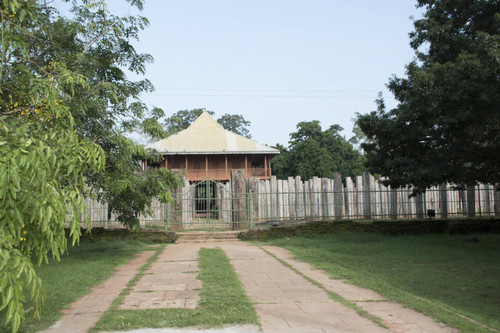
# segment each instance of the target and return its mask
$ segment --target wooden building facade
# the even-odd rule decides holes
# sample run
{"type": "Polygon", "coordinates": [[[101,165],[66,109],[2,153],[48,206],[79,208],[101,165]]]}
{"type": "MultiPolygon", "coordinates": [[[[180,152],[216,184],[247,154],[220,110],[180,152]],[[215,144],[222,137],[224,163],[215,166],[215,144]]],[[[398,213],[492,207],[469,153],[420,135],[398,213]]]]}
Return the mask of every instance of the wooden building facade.
{"type": "MultiPolygon", "coordinates": [[[[236,134],[226,130],[211,117],[207,112],[203,112],[187,129],[162,140],[150,144],[146,148],[154,148],[163,155],[163,161],[154,167],[164,167],[170,169],[180,169],[184,171],[187,178],[190,182],[202,181],[207,179],[224,182],[230,180],[231,169],[243,169],[247,178],[255,177],[264,180],[271,179],[271,159],[280,152],[276,149],[260,144],[255,141],[236,134]]],[[[145,161],[145,168],[152,167],[145,161]]]]}

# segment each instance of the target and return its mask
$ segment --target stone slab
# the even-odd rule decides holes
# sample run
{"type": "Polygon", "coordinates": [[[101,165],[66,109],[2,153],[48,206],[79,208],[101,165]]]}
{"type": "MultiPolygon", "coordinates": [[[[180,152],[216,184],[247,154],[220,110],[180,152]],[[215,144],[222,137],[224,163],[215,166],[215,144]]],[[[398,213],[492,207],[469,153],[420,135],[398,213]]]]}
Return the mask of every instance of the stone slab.
{"type": "Polygon", "coordinates": [[[406,308],[397,303],[388,301],[379,294],[371,290],[361,288],[337,279],[331,279],[326,272],[316,269],[309,264],[293,259],[293,255],[288,251],[282,248],[271,246],[264,246],[263,248],[293,267],[309,278],[317,282],[333,293],[337,294],[359,306],[370,314],[381,319],[384,324],[390,328],[391,332],[407,332],[411,333],[426,332],[458,332],[458,331],[436,322],[432,319],[414,310],[406,308]]]}
{"type": "Polygon", "coordinates": [[[220,246],[231,259],[231,263],[234,267],[244,286],[246,292],[254,303],[260,320],[263,332],[385,332],[386,330],[369,320],[362,317],[356,312],[331,299],[326,292],[303,277],[281,263],[261,249],[246,243],[239,243],[236,248],[228,243],[220,246]]]}
{"type": "Polygon", "coordinates": [[[196,278],[199,271],[197,260],[200,246],[191,244],[174,244],[166,247],[164,251],[159,255],[158,260],[154,262],[132,289],[119,306],[120,309],[149,309],[172,308],[186,308],[191,309],[196,308],[199,300],[199,291],[202,286],[201,282],[196,278]]]}

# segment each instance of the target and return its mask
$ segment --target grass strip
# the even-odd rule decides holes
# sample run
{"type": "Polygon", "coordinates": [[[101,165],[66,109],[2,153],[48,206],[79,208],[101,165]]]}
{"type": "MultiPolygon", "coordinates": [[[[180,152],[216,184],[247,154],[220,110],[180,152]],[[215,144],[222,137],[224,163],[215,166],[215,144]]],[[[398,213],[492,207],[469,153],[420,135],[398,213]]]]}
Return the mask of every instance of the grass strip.
{"type": "Polygon", "coordinates": [[[323,285],[315,280],[310,278],[294,267],[290,264],[265,249],[261,246],[259,246],[262,250],[271,256],[282,264],[296,273],[301,276],[308,281],[320,288],[328,294],[330,298],[331,298],[345,306],[356,311],[359,315],[372,321],[378,325],[384,328],[389,329],[381,320],[379,317],[372,315],[354,303],[349,301],[340,295],[333,292],[328,289],[323,285]]]}
{"type": "MultiPolygon", "coordinates": [[[[220,327],[227,324],[259,324],[257,315],[250,300],[244,291],[243,287],[223,250],[219,249],[208,249],[202,248],[199,252],[199,264],[200,272],[198,277],[202,282],[202,288],[200,292],[200,301],[197,309],[158,309],[136,310],[122,310],[117,307],[130,291],[133,285],[132,283],[116,300],[93,329],[93,331],[100,330],[121,330],[147,327],[149,328],[197,326],[203,328],[220,327]]],[[[139,273],[134,279],[135,283],[140,279],[139,273]]]]}
{"type": "Polygon", "coordinates": [[[498,301],[500,294],[500,284],[498,278],[500,274],[500,262],[496,259],[500,250],[500,235],[489,234],[473,235],[452,235],[389,236],[378,234],[356,233],[349,232],[326,235],[313,235],[273,240],[268,243],[286,248],[292,252],[295,257],[329,273],[332,278],[345,279],[356,285],[379,292],[387,299],[396,301],[450,326],[469,332],[498,332],[500,325],[498,314],[498,301]]]}
{"type": "MultiPolygon", "coordinates": [[[[21,325],[19,332],[36,332],[47,328],[59,319],[62,315],[62,310],[69,307],[72,303],[92,291],[93,287],[104,281],[113,275],[115,267],[122,265],[132,259],[133,255],[148,249],[146,243],[135,241],[101,241],[97,242],[81,241],[79,245],[74,247],[69,246],[69,252],[61,257],[61,261],[50,260],[49,264],[35,265],[35,270],[42,280],[43,286],[46,291],[46,295],[42,313],[39,319],[34,318],[29,311],[26,316],[26,320],[21,325]]],[[[0,325],[0,333],[12,332],[10,328],[0,325]]],[[[0,323],[4,321],[3,317],[4,313],[0,313],[0,323]]],[[[32,305],[28,302],[25,307],[29,310],[32,305]]]]}

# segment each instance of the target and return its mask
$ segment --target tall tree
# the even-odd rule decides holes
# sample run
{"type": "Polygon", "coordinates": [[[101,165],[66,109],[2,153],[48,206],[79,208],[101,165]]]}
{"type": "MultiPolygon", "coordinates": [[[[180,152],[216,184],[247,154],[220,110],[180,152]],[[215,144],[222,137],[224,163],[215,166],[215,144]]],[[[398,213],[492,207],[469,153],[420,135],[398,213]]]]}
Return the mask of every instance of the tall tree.
{"type": "MultiPolygon", "coordinates": [[[[188,128],[201,114],[203,111],[207,111],[211,116],[215,116],[215,112],[206,110],[202,108],[187,110],[180,110],[164,120],[164,127],[166,136],[171,135],[188,128]]],[[[248,138],[251,138],[248,128],[250,125],[250,121],[246,120],[242,115],[223,114],[217,121],[223,128],[230,131],[248,138]]]]}
{"type": "MultiPolygon", "coordinates": [[[[64,227],[69,227],[73,243],[77,242],[80,234],[79,215],[85,215],[84,195],[93,194],[103,201],[110,201],[112,209],[124,224],[134,226],[140,213],[145,212],[154,196],[164,201],[169,199],[169,188],[177,184],[177,179],[168,170],[153,170],[141,173],[140,160],[146,158],[153,159],[155,155],[134,144],[121,134],[138,126],[150,133],[163,132],[157,120],[164,115],[156,108],[150,114],[138,98],[140,92],[153,88],[148,81],[129,82],[122,68],[141,73],[150,57],[137,53],[129,43],[148,22],[143,18],[120,18],[110,14],[102,0],[72,2],[73,19],[62,17],[45,2],[8,0],[0,3],[1,30],[0,73],[0,315],[15,333],[24,317],[23,304],[27,298],[33,298],[35,315],[40,313],[43,296],[40,279],[36,276],[30,258],[39,263],[51,254],[57,258],[68,248],[64,227]]],[[[141,7],[141,1],[129,1],[141,7]]]]}
{"type": "Polygon", "coordinates": [[[404,78],[393,77],[387,85],[399,103],[397,107],[389,111],[383,109],[358,117],[357,124],[367,137],[362,146],[367,154],[370,170],[388,178],[387,183],[395,187],[413,185],[417,192],[444,182],[449,182],[464,186],[479,183],[497,183],[500,179],[500,81],[500,1],[470,0],[447,1],[443,0],[419,0],[417,6],[426,8],[425,16],[414,23],[415,31],[410,34],[410,42],[418,58],[409,64],[404,78]]]}
{"type": "Polygon", "coordinates": [[[234,133],[238,134],[247,138],[251,138],[251,135],[247,127],[251,126],[250,125],[250,121],[244,119],[243,115],[235,115],[225,114],[220,117],[217,121],[223,128],[234,133]]]}
{"type": "Polygon", "coordinates": [[[310,122],[300,122],[297,126],[297,131],[290,134],[290,139],[288,149],[282,146],[277,146],[281,154],[272,160],[272,167],[274,172],[278,178],[285,178],[289,176],[300,176],[306,180],[315,176],[322,177],[332,177],[334,172],[340,172],[346,176],[353,176],[361,174],[364,170],[364,157],[344,138],[340,134],[342,127],[338,125],[332,125],[328,129],[323,131],[319,121],[312,121],[310,122]]]}

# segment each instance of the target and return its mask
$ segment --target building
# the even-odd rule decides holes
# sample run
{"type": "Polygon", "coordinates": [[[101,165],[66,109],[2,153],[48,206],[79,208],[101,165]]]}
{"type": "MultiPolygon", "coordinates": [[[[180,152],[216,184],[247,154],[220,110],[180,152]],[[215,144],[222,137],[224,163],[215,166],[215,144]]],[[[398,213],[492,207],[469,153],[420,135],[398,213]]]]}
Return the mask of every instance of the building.
{"type": "MultiPolygon", "coordinates": [[[[210,116],[208,112],[203,112],[187,129],[163,139],[147,145],[146,148],[154,148],[164,157],[159,166],[171,169],[181,169],[185,171],[187,179],[191,182],[198,182],[206,179],[222,182],[230,180],[232,169],[244,169],[246,178],[255,177],[265,180],[271,177],[271,159],[280,152],[276,149],[272,148],[226,130],[210,116]]],[[[145,168],[149,167],[146,162],[145,168]]]]}

